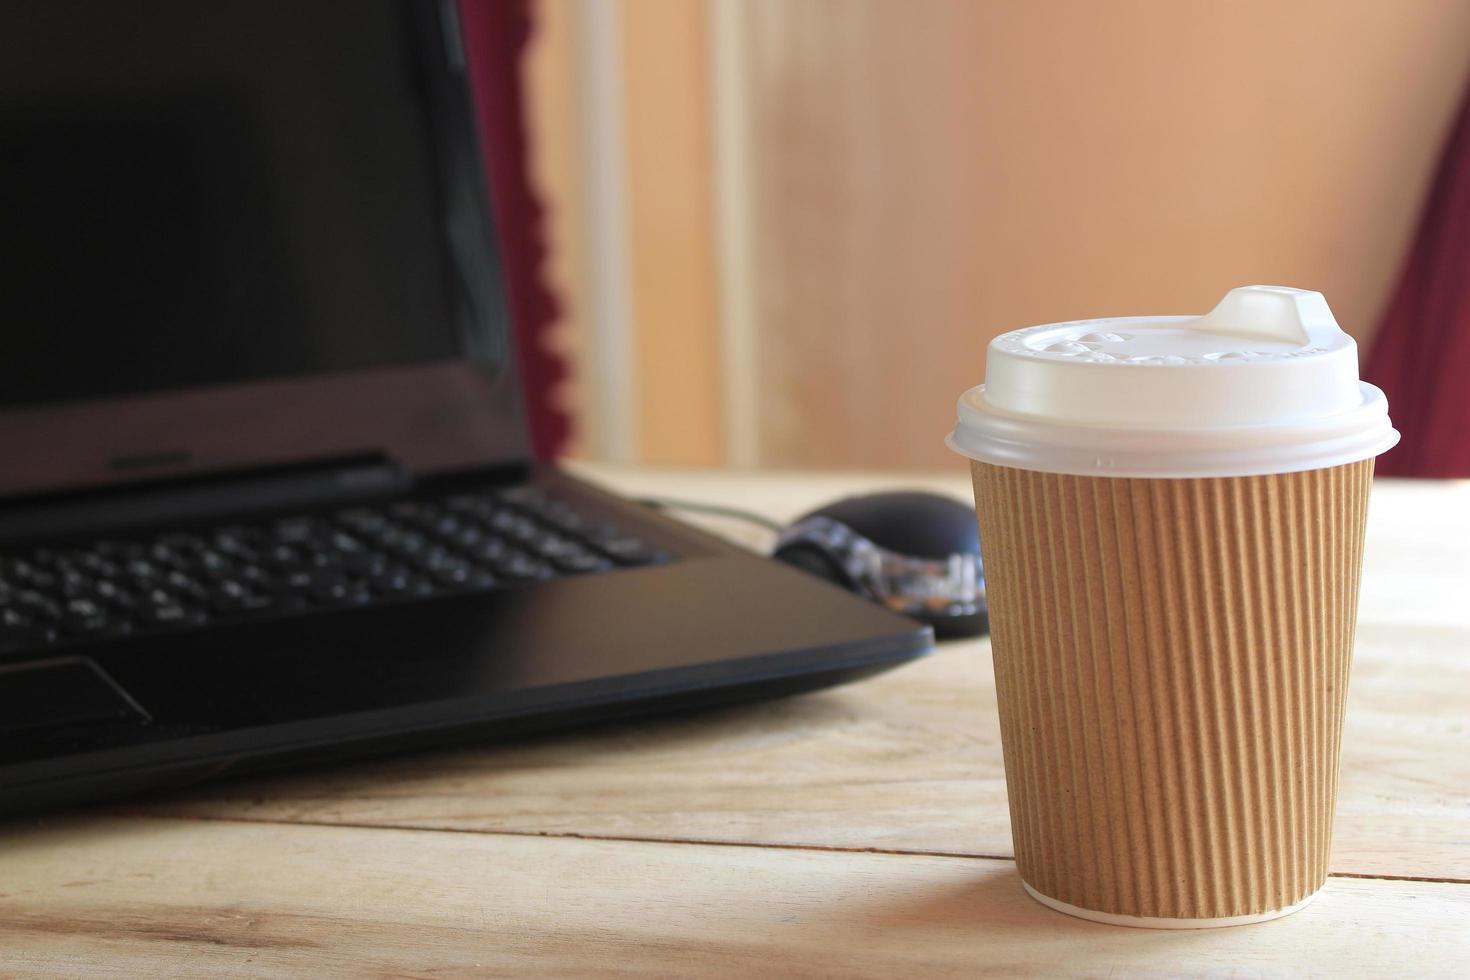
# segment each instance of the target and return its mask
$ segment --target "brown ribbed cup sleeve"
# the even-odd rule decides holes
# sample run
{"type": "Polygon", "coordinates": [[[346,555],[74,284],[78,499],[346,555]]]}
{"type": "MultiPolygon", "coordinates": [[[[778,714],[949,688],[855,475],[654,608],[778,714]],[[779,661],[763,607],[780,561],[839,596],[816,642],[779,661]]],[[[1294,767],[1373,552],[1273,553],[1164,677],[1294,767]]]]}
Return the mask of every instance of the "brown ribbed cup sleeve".
{"type": "Polygon", "coordinates": [[[1209,918],[1262,913],[1292,905],[1323,886],[1328,867],[1346,686],[1353,642],[1372,459],[1328,469],[1270,476],[1182,479],[1079,477],[972,463],[989,607],[1001,729],[1015,850],[1021,876],[1035,891],[1081,908],[1130,916],[1209,918]]]}

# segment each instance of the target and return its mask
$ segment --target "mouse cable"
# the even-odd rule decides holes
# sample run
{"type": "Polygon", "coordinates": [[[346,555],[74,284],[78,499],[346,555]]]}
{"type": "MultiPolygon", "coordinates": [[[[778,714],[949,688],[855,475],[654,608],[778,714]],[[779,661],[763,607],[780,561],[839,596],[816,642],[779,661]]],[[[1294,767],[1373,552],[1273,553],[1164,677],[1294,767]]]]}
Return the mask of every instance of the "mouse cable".
{"type": "Polygon", "coordinates": [[[685,511],[741,520],[778,533],[785,529],[785,525],[763,515],[737,508],[701,502],[668,498],[647,497],[636,500],[641,504],[662,511],[685,511]]]}

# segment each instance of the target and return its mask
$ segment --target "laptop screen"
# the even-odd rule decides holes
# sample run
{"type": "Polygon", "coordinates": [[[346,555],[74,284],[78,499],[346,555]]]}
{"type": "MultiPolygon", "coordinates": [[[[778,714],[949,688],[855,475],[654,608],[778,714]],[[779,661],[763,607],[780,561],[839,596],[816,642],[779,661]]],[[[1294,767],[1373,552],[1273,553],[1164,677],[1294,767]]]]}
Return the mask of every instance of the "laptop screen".
{"type": "Polygon", "coordinates": [[[426,4],[383,0],[12,0],[0,5],[0,342],[0,408],[474,356],[495,366],[505,349],[503,296],[488,232],[458,227],[451,245],[446,214],[483,212],[464,208],[464,196],[483,194],[474,154],[447,152],[468,140],[466,115],[443,111],[423,59],[458,58],[452,27],[422,19],[426,4]]]}

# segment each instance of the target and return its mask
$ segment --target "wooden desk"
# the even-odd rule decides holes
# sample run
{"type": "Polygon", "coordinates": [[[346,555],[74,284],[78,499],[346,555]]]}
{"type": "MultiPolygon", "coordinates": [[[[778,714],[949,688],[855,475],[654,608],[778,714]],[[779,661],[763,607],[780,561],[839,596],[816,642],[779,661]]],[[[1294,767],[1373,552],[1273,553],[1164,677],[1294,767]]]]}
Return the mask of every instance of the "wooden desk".
{"type": "MultiPolygon", "coordinates": [[[[302,774],[223,783],[172,797],[8,823],[0,840],[0,974],[125,975],[455,975],[464,973],[832,976],[837,975],[1466,975],[1470,946],[1470,484],[1380,483],[1374,495],[1332,869],[1326,893],[1302,913],[1272,923],[1227,930],[1162,933],[1095,925],[1051,912],[1024,896],[1012,863],[988,644],[957,643],[916,664],[858,684],[798,698],[488,746],[423,753],[302,774]]],[[[928,480],[632,472],[601,468],[587,472],[627,492],[730,502],[785,518],[842,493],[916,481],[963,497],[965,476],[928,480]]],[[[748,528],[714,522],[752,540],[748,528]]]]}

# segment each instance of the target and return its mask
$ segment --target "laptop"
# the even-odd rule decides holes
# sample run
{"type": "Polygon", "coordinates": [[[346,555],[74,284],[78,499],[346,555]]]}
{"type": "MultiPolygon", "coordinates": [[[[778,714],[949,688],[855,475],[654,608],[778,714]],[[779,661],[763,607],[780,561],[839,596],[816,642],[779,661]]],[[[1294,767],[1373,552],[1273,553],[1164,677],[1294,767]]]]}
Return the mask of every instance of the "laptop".
{"type": "Polygon", "coordinates": [[[0,6],[0,529],[0,809],[11,811],[140,791],[240,772],[803,691],[872,674],[927,652],[929,630],[798,571],[737,548],[532,460],[459,26],[454,3],[302,0],[53,0],[0,6]]]}

